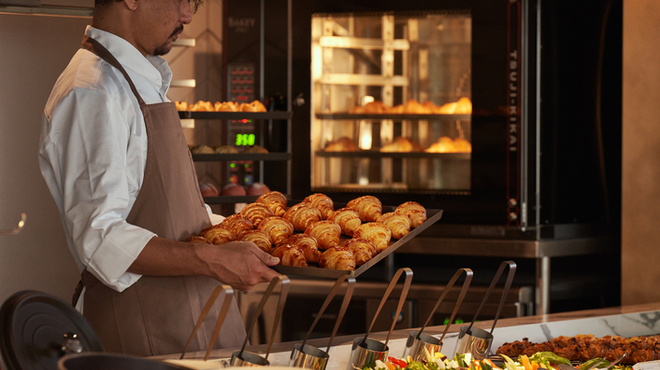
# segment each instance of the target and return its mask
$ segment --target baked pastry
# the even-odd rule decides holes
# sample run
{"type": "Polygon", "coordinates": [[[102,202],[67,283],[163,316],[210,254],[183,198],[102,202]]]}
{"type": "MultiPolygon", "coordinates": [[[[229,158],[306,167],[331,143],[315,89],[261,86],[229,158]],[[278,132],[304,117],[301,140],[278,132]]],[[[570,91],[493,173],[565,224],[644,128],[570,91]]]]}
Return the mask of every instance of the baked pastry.
{"type": "Polygon", "coordinates": [[[185,240],[186,242],[195,243],[199,243],[212,244],[210,241],[205,238],[201,236],[191,236],[185,240]]]}
{"type": "Polygon", "coordinates": [[[380,253],[389,247],[389,242],[391,239],[391,231],[384,224],[377,222],[369,222],[363,224],[358,228],[354,234],[353,238],[364,239],[372,243],[376,247],[377,253],[380,253]]]}
{"type": "Polygon", "coordinates": [[[411,139],[404,137],[397,137],[394,141],[381,147],[379,152],[419,152],[424,151],[422,147],[411,139]]]}
{"type": "Polygon", "coordinates": [[[289,208],[285,213],[283,217],[287,220],[293,224],[295,230],[303,232],[313,223],[322,219],[320,211],[316,208],[306,203],[302,202],[289,208]]]}
{"type": "Polygon", "coordinates": [[[270,236],[271,241],[274,245],[278,246],[286,242],[286,240],[294,233],[294,228],[292,224],[288,221],[281,217],[277,216],[272,216],[262,220],[257,229],[265,232],[270,236]]]}
{"type": "Polygon", "coordinates": [[[208,101],[203,101],[201,100],[191,106],[189,110],[192,111],[215,111],[215,107],[212,103],[208,101]]]}
{"type": "Polygon", "coordinates": [[[248,230],[243,233],[239,239],[240,240],[253,242],[255,244],[262,250],[267,253],[271,252],[272,247],[272,243],[269,236],[266,232],[259,230],[248,230]]]}
{"type": "Polygon", "coordinates": [[[288,244],[283,244],[273,249],[270,254],[276,257],[280,258],[280,265],[289,266],[304,267],[308,266],[307,262],[303,253],[300,249],[294,247],[288,244]]]}
{"type": "Polygon", "coordinates": [[[357,211],[361,220],[364,222],[376,221],[378,217],[382,214],[382,204],[379,199],[374,196],[367,195],[352,200],[347,203],[347,207],[351,208],[357,211]]]}
{"type": "Polygon", "coordinates": [[[383,102],[381,101],[374,101],[368,103],[364,105],[364,113],[367,114],[381,114],[386,112],[387,108],[383,102]]]}
{"type": "Polygon", "coordinates": [[[242,152],[245,153],[259,153],[263,154],[268,153],[270,152],[265,148],[258,145],[250,145],[252,146],[245,147],[242,152]]]}
{"type": "Polygon", "coordinates": [[[321,255],[319,259],[319,266],[323,268],[333,269],[338,270],[346,270],[350,271],[355,270],[356,265],[355,258],[354,254],[350,250],[341,248],[337,246],[324,251],[321,255]]]}
{"type": "Polygon", "coordinates": [[[227,102],[216,102],[214,105],[214,109],[217,111],[229,112],[233,112],[240,111],[240,106],[237,102],[229,101],[227,102]]]}
{"type": "Polygon", "coordinates": [[[333,221],[325,220],[319,221],[313,223],[305,230],[305,234],[312,236],[317,240],[321,249],[327,249],[335,246],[340,243],[341,233],[341,227],[333,221]]]}
{"type": "Polygon", "coordinates": [[[234,214],[227,217],[218,225],[220,225],[232,231],[237,237],[241,236],[243,232],[254,229],[253,223],[242,215],[239,212],[238,214],[234,214]]]}
{"type": "Polygon", "coordinates": [[[258,197],[256,201],[258,203],[264,204],[273,211],[275,216],[282,216],[285,214],[287,205],[287,200],[285,196],[281,192],[275,191],[270,191],[258,197]]]}
{"type": "Polygon", "coordinates": [[[298,233],[290,236],[287,240],[285,244],[289,244],[296,248],[301,250],[307,261],[307,262],[316,263],[320,257],[321,253],[318,248],[318,241],[312,235],[298,233]]]}
{"type": "Polygon", "coordinates": [[[359,216],[358,212],[351,208],[345,207],[334,211],[328,218],[328,220],[333,221],[341,227],[342,233],[349,236],[353,236],[354,232],[362,223],[359,216]]]}
{"type": "Polygon", "coordinates": [[[420,204],[416,202],[412,201],[407,202],[403,203],[397,207],[394,213],[406,215],[411,221],[411,228],[415,228],[419,226],[427,220],[426,209],[420,204]]]}
{"type": "Polygon", "coordinates": [[[442,114],[454,114],[454,113],[456,110],[456,102],[452,102],[444,104],[438,108],[437,113],[442,114]]]}
{"type": "Polygon", "coordinates": [[[324,194],[320,193],[316,193],[306,197],[303,201],[317,208],[320,212],[324,220],[328,218],[330,214],[334,211],[334,203],[331,198],[324,194]]]}
{"type": "Polygon", "coordinates": [[[196,146],[190,151],[194,154],[211,154],[215,153],[215,150],[212,148],[206,145],[199,145],[197,146],[196,146]]]}
{"type": "Polygon", "coordinates": [[[454,140],[454,147],[456,152],[463,153],[470,153],[472,150],[471,144],[466,140],[462,138],[459,137],[454,140]]]}
{"type": "Polygon", "coordinates": [[[414,99],[410,99],[405,103],[404,108],[405,113],[412,114],[426,114],[431,113],[427,110],[428,109],[414,99]]]}
{"type": "Polygon", "coordinates": [[[357,146],[352,139],[344,136],[334,141],[331,141],[326,144],[324,151],[331,152],[351,152],[359,150],[357,146]]]}
{"type": "Polygon", "coordinates": [[[409,217],[404,214],[397,214],[394,212],[390,212],[384,214],[379,217],[377,221],[383,223],[392,233],[392,238],[397,239],[401,239],[409,233],[411,229],[411,221],[409,217]]]}
{"type": "Polygon", "coordinates": [[[223,154],[226,153],[238,153],[238,151],[235,147],[227,145],[223,145],[225,146],[218,146],[214,148],[215,153],[223,154]]]}
{"type": "Polygon", "coordinates": [[[250,203],[245,206],[241,209],[240,214],[251,221],[254,227],[258,227],[258,226],[262,220],[268,217],[274,216],[273,211],[265,205],[260,203],[250,203]]]}
{"type": "Polygon", "coordinates": [[[387,109],[387,113],[392,114],[401,114],[405,113],[405,106],[406,105],[400,104],[393,107],[387,109]]]}
{"type": "Polygon", "coordinates": [[[454,112],[454,114],[471,114],[472,112],[472,104],[469,98],[465,97],[461,97],[456,103],[456,108],[454,112]]]}
{"type": "Polygon", "coordinates": [[[232,241],[236,239],[236,235],[233,231],[228,228],[224,227],[220,224],[212,226],[205,229],[201,232],[201,236],[208,240],[211,244],[218,245],[224,244],[228,242],[232,241]]]}
{"type": "Polygon", "coordinates": [[[362,106],[356,106],[352,108],[349,111],[350,114],[363,114],[364,112],[364,107],[362,106]]]}
{"type": "Polygon", "coordinates": [[[175,104],[177,111],[188,111],[189,109],[188,103],[187,102],[183,102],[175,101],[175,104]]]}
{"type": "Polygon", "coordinates": [[[431,101],[426,101],[421,105],[426,109],[427,113],[432,114],[438,113],[440,107],[439,107],[436,105],[431,101]]]}
{"type": "Polygon", "coordinates": [[[370,242],[366,240],[362,239],[357,239],[353,238],[345,241],[340,246],[340,248],[350,250],[354,254],[357,268],[370,260],[377,254],[377,250],[375,246],[370,242]]]}
{"type": "Polygon", "coordinates": [[[455,145],[454,147],[454,142],[451,138],[446,136],[442,136],[434,143],[430,147],[425,150],[425,152],[444,153],[451,153],[456,152],[455,145]]]}
{"type": "Polygon", "coordinates": [[[265,107],[260,101],[256,100],[252,101],[254,102],[248,103],[244,103],[240,105],[241,111],[246,112],[266,112],[266,108],[265,107]]]}

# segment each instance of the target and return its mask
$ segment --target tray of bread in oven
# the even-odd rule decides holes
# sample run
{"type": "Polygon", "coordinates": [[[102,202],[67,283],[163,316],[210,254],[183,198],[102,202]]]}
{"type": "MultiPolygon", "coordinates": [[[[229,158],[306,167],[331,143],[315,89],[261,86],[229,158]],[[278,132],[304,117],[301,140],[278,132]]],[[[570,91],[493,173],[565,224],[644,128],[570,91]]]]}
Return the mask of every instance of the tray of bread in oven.
{"type": "Polygon", "coordinates": [[[427,209],[417,202],[408,201],[396,206],[383,205],[377,197],[369,195],[358,197],[346,203],[335,203],[327,195],[320,193],[312,194],[301,201],[289,200],[280,192],[272,191],[260,196],[255,202],[247,204],[240,212],[230,216],[220,223],[201,231],[200,235],[187,239],[193,242],[201,242],[219,245],[235,240],[253,241],[263,251],[280,258],[280,264],[273,268],[282,274],[328,278],[336,278],[346,275],[357,277],[433,224],[441,218],[443,210],[427,209]]]}

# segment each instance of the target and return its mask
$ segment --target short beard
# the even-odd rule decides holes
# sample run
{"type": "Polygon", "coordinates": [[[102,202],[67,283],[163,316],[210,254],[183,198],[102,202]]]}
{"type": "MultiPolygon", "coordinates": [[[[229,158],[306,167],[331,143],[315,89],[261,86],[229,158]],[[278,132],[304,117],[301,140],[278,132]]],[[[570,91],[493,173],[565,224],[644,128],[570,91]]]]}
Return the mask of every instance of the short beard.
{"type": "MultiPolygon", "coordinates": [[[[161,56],[166,54],[170,52],[173,45],[169,42],[167,42],[162,45],[156,48],[154,51],[153,55],[156,56],[161,56]]],[[[175,29],[168,39],[172,37],[177,34],[180,34],[183,30],[183,24],[175,29]]]]}

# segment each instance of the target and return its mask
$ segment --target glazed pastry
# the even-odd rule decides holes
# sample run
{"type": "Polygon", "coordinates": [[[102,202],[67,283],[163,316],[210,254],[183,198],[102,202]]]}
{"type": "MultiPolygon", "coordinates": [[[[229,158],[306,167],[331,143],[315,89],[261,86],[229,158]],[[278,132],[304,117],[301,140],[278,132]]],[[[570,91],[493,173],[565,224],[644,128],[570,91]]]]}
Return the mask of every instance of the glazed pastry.
{"type": "Polygon", "coordinates": [[[359,216],[358,212],[351,208],[345,207],[334,211],[328,218],[328,220],[333,221],[339,225],[342,229],[342,233],[349,236],[353,236],[353,234],[362,223],[359,216]]]}
{"type": "Polygon", "coordinates": [[[335,141],[331,141],[326,144],[324,151],[331,152],[351,152],[359,150],[357,146],[351,138],[345,137],[341,137],[335,141]]]}
{"type": "Polygon", "coordinates": [[[288,244],[284,244],[277,247],[271,251],[271,255],[280,258],[280,265],[289,266],[304,267],[308,266],[305,258],[301,250],[292,246],[288,244]]]}
{"type": "Polygon", "coordinates": [[[313,223],[305,230],[305,234],[312,236],[317,240],[321,249],[327,249],[335,246],[340,243],[341,231],[341,227],[336,223],[332,221],[326,220],[318,221],[313,223]]]}
{"type": "Polygon", "coordinates": [[[307,197],[302,201],[308,203],[319,210],[322,216],[322,219],[326,220],[329,216],[334,210],[334,204],[331,198],[324,194],[320,193],[316,193],[307,197]]]}
{"type": "Polygon", "coordinates": [[[382,213],[382,205],[379,199],[375,197],[370,195],[366,195],[352,200],[347,203],[347,207],[351,208],[357,211],[361,220],[364,222],[376,221],[382,213]]]}
{"type": "Polygon", "coordinates": [[[274,216],[273,211],[264,204],[256,203],[250,203],[245,206],[241,209],[240,214],[251,221],[254,227],[258,227],[258,226],[262,220],[268,217],[274,216]]]}
{"type": "Polygon", "coordinates": [[[427,219],[426,210],[422,205],[416,202],[412,201],[408,201],[398,206],[394,212],[398,214],[403,214],[410,218],[411,222],[411,228],[415,228],[421,225],[427,219]]]}
{"type": "Polygon", "coordinates": [[[281,192],[275,191],[271,191],[262,195],[257,198],[256,203],[260,203],[265,205],[272,210],[275,216],[283,216],[286,211],[287,204],[287,200],[285,196],[281,192]]]}
{"type": "Polygon", "coordinates": [[[322,253],[319,259],[319,266],[323,268],[333,269],[338,270],[348,270],[350,271],[355,270],[356,265],[354,253],[347,249],[343,249],[339,247],[334,247],[327,250],[322,253]]]}
{"type": "Polygon", "coordinates": [[[240,105],[236,102],[230,101],[228,102],[216,102],[214,105],[214,109],[217,111],[229,111],[233,112],[241,110],[240,109],[240,105]]]}
{"type": "Polygon", "coordinates": [[[254,229],[254,226],[250,220],[244,217],[239,213],[237,214],[231,215],[225,218],[220,224],[222,226],[232,231],[237,237],[241,236],[243,232],[254,229]]]}
{"type": "Polygon", "coordinates": [[[236,239],[236,235],[233,231],[228,228],[224,227],[220,224],[205,229],[201,232],[201,236],[208,240],[211,244],[218,245],[224,244],[228,242],[232,241],[236,239]]]}
{"type": "Polygon", "coordinates": [[[272,244],[278,246],[286,242],[286,240],[294,233],[294,228],[292,224],[288,221],[281,217],[277,216],[272,216],[263,220],[259,225],[258,230],[266,232],[269,236],[271,240],[272,244]]]}
{"type": "Polygon", "coordinates": [[[185,240],[186,242],[195,243],[199,243],[212,244],[210,241],[205,238],[201,236],[191,236],[185,240]]]}
{"type": "Polygon", "coordinates": [[[404,214],[397,214],[394,212],[390,212],[384,214],[379,217],[377,221],[382,223],[389,228],[392,233],[392,237],[395,239],[401,239],[410,232],[411,226],[411,221],[409,217],[404,214]]]}
{"type": "Polygon", "coordinates": [[[257,245],[260,249],[267,253],[271,251],[272,247],[272,243],[269,236],[266,232],[259,230],[248,230],[250,231],[245,231],[239,239],[245,241],[250,241],[257,245]]]}
{"type": "Polygon", "coordinates": [[[353,237],[359,239],[364,239],[372,243],[376,247],[377,253],[381,253],[383,251],[388,248],[391,237],[391,232],[384,224],[376,222],[370,222],[361,225],[355,233],[353,237]]]}
{"type": "Polygon", "coordinates": [[[350,239],[341,244],[339,248],[350,250],[354,254],[356,262],[356,266],[358,267],[362,265],[372,259],[377,253],[376,247],[370,242],[366,240],[362,239],[357,239],[353,238],[355,239],[350,239]]]}
{"type": "Polygon", "coordinates": [[[286,212],[283,217],[287,220],[293,224],[295,230],[303,232],[313,223],[322,219],[321,213],[317,208],[313,207],[307,203],[301,202],[289,208],[286,212]]]}
{"type": "Polygon", "coordinates": [[[313,236],[305,234],[295,234],[290,236],[286,243],[291,245],[296,248],[302,251],[307,261],[308,262],[317,263],[321,253],[318,248],[318,241],[313,236]]]}

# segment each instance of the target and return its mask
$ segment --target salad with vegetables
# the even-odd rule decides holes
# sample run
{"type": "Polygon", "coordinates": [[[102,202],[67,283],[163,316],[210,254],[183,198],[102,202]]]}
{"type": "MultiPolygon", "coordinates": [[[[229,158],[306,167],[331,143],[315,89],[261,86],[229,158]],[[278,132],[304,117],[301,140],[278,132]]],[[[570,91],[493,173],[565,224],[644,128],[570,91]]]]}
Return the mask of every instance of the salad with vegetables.
{"type": "MultiPolygon", "coordinates": [[[[560,364],[573,366],[570,360],[550,352],[538,352],[530,356],[521,355],[515,360],[505,355],[500,355],[502,360],[485,359],[479,360],[472,359],[471,354],[456,354],[453,358],[449,358],[441,353],[431,353],[426,351],[426,359],[422,361],[413,361],[411,357],[400,359],[393,357],[388,357],[387,361],[378,360],[371,366],[365,366],[362,370],[501,370],[537,370],[541,369],[552,370],[558,370],[560,364]]],[[[609,361],[597,357],[574,367],[576,369],[589,369],[600,361],[597,368],[602,369],[610,365],[609,361]]],[[[617,365],[609,370],[632,370],[631,365],[617,365]]]]}

